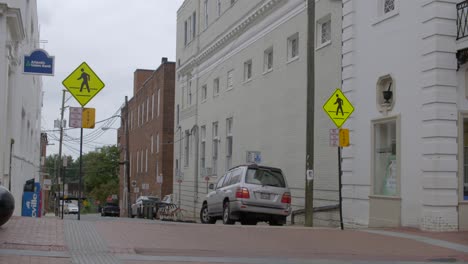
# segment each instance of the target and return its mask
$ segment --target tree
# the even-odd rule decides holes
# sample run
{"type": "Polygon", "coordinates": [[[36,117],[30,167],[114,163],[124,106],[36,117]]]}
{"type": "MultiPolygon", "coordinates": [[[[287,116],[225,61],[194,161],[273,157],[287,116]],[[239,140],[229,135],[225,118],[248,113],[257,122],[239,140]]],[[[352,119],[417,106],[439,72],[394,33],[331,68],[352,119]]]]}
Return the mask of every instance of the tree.
{"type": "Polygon", "coordinates": [[[119,168],[119,161],[120,155],[118,147],[114,145],[115,146],[106,146],[100,149],[100,151],[90,152],[83,156],[84,174],[84,182],[85,190],[88,196],[93,198],[98,201],[103,202],[105,201],[107,197],[113,194],[118,194],[119,190],[119,178],[118,174],[119,168]]]}
{"type": "MultiPolygon", "coordinates": [[[[106,146],[97,151],[89,152],[82,155],[83,162],[82,167],[84,192],[84,196],[101,202],[105,202],[108,196],[119,193],[119,165],[120,153],[118,147],[114,145],[112,146],[106,146]]],[[[64,159],[67,158],[67,163],[65,183],[78,183],[79,179],[79,167],[80,159],[75,160],[70,156],[65,156],[64,159]]],[[[55,184],[57,183],[56,175],[59,164],[58,154],[47,156],[45,165],[46,171],[55,184]]],[[[56,191],[58,187],[54,186],[52,190],[56,191]]]]}

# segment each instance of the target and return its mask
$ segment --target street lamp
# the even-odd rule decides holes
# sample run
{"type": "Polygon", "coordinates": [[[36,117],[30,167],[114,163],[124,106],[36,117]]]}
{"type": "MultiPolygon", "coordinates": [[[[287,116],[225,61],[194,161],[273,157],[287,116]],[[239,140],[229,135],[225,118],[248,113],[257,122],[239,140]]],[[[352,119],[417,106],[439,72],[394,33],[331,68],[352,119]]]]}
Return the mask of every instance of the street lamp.
{"type": "Polygon", "coordinates": [[[102,127],[101,129],[104,131],[106,131],[110,129],[118,130],[118,128],[108,127],[102,127]]]}

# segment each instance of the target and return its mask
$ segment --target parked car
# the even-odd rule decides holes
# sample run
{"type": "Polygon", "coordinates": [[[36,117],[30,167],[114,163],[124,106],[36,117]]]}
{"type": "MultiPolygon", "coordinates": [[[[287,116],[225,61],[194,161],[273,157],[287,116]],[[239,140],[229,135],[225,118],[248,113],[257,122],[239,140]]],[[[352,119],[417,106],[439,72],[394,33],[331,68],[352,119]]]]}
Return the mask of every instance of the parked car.
{"type": "Polygon", "coordinates": [[[64,213],[67,214],[78,214],[78,210],[79,210],[77,205],[72,203],[69,203],[65,205],[64,213]]]}
{"type": "Polygon", "coordinates": [[[101,216],[113,216],[117,217],[120,216],[120,207],[117,205],[119,204],[111,203],[107,203],[102,207],[101,212],[101,216]]]}
{"type": "Polygon", "coordinates": [[[287,216],[291,213],[291,193],[281,169],[253,164],[236,166],[225,173],[215,185],[211,183],[209,187],[212,191],[207,194],[206,199],[203,203],[200,215],[201,222],[207,224],[214,224],[218,219],[222,219],[224,224],[233,224],[238,220],[244,225],[255,225],[260,221],[264,221],[276,226],[285,224],[287,216]]]}
{"type": "MultiPolygon", "coordinates": [[[[160,202],[160,198],[155,196],[139,196],[136,201],[131,207],[131,216],[132,218],[136,216],[137,217],[143,217],[143,206],[148,204],[152,204],[153,206],[158,203],[160,202]]],[[[153,218],[156,214],[156,210],[153,210],[153,218]]]]}

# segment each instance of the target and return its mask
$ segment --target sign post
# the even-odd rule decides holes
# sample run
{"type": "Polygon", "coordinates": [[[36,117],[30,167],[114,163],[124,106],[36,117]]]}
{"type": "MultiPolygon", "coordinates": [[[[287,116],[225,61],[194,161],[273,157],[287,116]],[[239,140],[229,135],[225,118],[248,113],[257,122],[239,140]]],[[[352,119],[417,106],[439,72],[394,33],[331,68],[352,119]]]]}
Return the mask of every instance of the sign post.
{"type": "Polygon", "coordinates": [[[327,100],[323,106],[324,110],[333,122],[336,125],[337,129],[330,129],[330,147],[338,147],[338,167],[339,175],[338,179],[339,185],[339,197],[340,219],[340,227],[342,231],[344,228],[343,224],[342,203],[342,170],[341,166],[342,160],[342,156],[341,152],[343,147],[349,147],[349,129],[340,129],[341,127],[347,120],[354,110],[353,106],[342,92],[340,89],[336,89],[329,99],[327,100]]]}
{"type": "MultiPolygon", "coordinates": [[[[95,109],[91,108],[83,108],[87,103],[104,88],[105,85],[97,75],[86,62],[83,62],[67,77],[61,82],[68,91],[69,91],[82,107],[81,114],[79,110],[74,110],[74,118],[77,119],[81,116],[81,122],[74,120],[75,127],[80,127],[80,152],[79,175],[79,187],[78,210],[78,220],[80,220],[81,210],[82,184],[82,159],[83,137],[83,128],[94,128],[95,118],[95,109]]],[[[72,116],[72,112],[70,110],[70,120],[72,116]]]]}

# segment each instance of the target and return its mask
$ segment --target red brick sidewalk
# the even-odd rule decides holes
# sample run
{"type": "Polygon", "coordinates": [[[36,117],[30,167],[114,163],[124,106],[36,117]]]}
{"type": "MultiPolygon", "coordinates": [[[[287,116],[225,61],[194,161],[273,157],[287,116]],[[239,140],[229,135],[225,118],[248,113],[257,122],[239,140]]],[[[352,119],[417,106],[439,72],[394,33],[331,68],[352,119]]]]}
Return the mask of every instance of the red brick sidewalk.
{"type": "MultiPolygon", "coordinates": [[[[134,252],[145,255],[172,256],[239,256],[240,251],[243,257],[285,257],[311,259],[358,260],[393,261],[427,261],[450,258],[460,261],[468,261],[468,254],[447,248],[432,245],[411,239],[369,233],[357,230],[318,229],[298,228],[274,228],[263,226],[233,226],[190,224],[156,224],[121,222],[116,222],[110,225],[104,222],[97,222],[96,227],[103,238],[107,240],[109,248],[115,253],[134,252]]],[[[451,233],[455,235],[448,240],[460,236],[458,233],[451,233]]]]}
{"type": "Polygon", "coordinates": [[[418,229],[412,228],[399,228],[397,229],[381,229],[383,230],[387,230],[389,231],[402,233],[427,237],[430,238],[442,240],[463,245],[468,246],[468,231],[448,232],[428,232],[422,231],[418,229]]]}
{"type": "MultiPolygon", "coordinates": [[[[63,222],[53,217],[38,218],[18,217],[12,217],[7,223],[0,228],[0,249],[5,250],[25,250],[44,251],[46,255],[48,251],[66,251],[64,236],[63,222]]],[[[49,263],[60,264],[71,263],[70,258],[40,257],[42,256],[24,256],[12,254],[0,255],[0,264],[7,263],[21,263],[27,264],[32,263],[36,264],[49,263]]]]}

